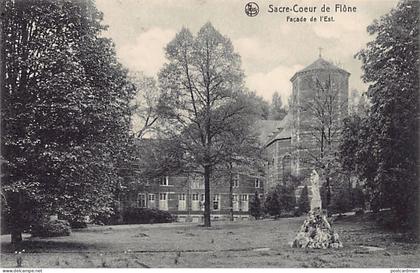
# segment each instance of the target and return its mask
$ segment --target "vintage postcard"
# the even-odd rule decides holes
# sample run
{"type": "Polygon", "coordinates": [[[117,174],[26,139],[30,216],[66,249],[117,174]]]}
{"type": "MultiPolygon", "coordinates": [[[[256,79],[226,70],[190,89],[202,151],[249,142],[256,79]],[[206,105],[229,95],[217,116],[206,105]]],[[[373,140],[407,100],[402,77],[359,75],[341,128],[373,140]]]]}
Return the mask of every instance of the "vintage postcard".
{"type": "Polygon", "coordinates": [[[373,269],[383,272],[419,272],[419,201],[419,0],[155,0],[1,0],[1,67],[1,265],[3,272],[52,272],[66,268],[87,272],[105,268],[109,271],[148,268],[249,268],[254,269],[349,268],[353,271],[373,269]]]}

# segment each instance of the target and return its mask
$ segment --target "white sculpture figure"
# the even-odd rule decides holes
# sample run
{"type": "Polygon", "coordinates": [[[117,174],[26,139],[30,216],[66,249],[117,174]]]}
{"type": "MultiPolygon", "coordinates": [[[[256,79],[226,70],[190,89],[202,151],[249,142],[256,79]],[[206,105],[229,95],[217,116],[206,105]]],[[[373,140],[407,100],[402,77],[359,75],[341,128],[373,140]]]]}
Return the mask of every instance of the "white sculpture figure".
{"type": "Polygon", "coordinates": [[[319,176],[315,169],[313,170],[311,174],[310,181],[311,179],[311,186],[312,196],[310,204],[311,211],[319,210],[321,211],[322,210],[322,206],[320,194],[319,180],[319,176]]]}
{"type": "Polygon", "coordinates": [[[300,228],[294,240],[291,244],[292,247],[303,248],[325,249],[328,248],[342,248],[343,245],[339,238],[338,234],[336,233],[328,222],[326,215],[322,213],[322,206],[320,194],[319,175],[314,169],[310,176],[312,197],[310,203],[311,211],[300,228]]]}

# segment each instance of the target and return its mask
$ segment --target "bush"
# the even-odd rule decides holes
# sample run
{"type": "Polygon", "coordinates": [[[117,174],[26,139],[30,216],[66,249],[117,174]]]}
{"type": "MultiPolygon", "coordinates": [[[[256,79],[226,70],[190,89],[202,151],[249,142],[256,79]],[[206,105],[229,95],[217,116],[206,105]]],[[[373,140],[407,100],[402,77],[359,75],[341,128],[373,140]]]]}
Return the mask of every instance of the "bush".
{"type": "Polygon", "coordinates": [[[70,221],[70,225],[72,229],[79,228],[87,228],[87,222],[83,221],[70,221]]]}
{"type": "Polygon", "coordinates": [[[355,210],[354,208],[355,214],[356,216],[360,216],[365,214],[365,210],[364,212],[363,208],[356,208],[355,210]]]}
{"type": "Polygon", "coordinates": [[[332,213],[337,213],[341,214],[352,210],[352,205],[351,201],[350,190],[347,188],[342,188],[333,191],[331,200],[330,209],[332,213]]]}
{"type": "Polygon", "coordinates": [[[269,192],[266,197],[264,204],[264,209],[265,213],[269,214],[269,215],[277,217],[280,216],[281,210],[281,206],[279,201],[279,197],[277,191],[274,190],[274,191],[269,192]]]}
{"type": "Polygon", "coordinates": [[[172,222],[176,220],[174,216],[168,212],[156,209],[142,208],[127,208],[123,213],[123,224],[141,224],[164,223],[168,223],[172,222]]]}
{"type": "Polygon", "coordinates": [[[293,211],[295,207],[296,202],[295,198],[294,189],[293,187],[288,187],[281,185],[277,185],[275,189],[268,193],[264,206],[265,212],[272,216],[279,217],[283,213],[289,213],[293,211]]]}
{"type": "Polygon", "coordinates": [[[297,212],[296,214],[300,216],[301,215],[305,213],[308,213],[310,209],[310,205],[308,191],[308,187],[305,185],[301,192],[300,196],[298,200],[298,207],[297,212]]]}
{"type": "Polygon", "coordinates": [[[69,222],[65,220],[50,220],[48,221],[44,221],[33,226],[31,230],[31,232],[32,236],[47,237],[69,236],[71,232],[71,228],[69,222]]]}
{"type": "Polygon", "coordinates": [[[258,220],[262,215],[261,201],[258,195],[258,192],[256,192],[254,196],[251,200],[250,205],[250,214],[258,220]]]}

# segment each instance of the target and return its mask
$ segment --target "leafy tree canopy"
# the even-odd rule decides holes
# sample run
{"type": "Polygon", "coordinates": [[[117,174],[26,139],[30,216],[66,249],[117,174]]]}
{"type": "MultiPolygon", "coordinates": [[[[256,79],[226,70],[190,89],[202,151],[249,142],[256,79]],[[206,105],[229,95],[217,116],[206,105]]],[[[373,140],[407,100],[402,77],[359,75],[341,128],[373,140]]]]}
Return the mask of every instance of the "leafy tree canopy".
{"type": "Polygon", "coordinates": [[[2,102],[3,133],[2,137],[5,175],[2,180],[2,191],[14,217],[18,218],[23,209],[21,205],[24,201],[33,204],[24,209],[38,209],[46,213],[58,213],[68,218],[75,218],[109,212],[113,191],[121,180],[119,171],[129,157],[125,147],[129,141],[130,111],[129,102],[133,97],[135,89],[127,80],[126,72],[117,61],[112,41],[102,37],[101,32],[106,28],[102,24],[102,14],[97,11],[92,1],[31,1],[21,1],[7,0],[4,5],[6,9],[3,28],[4,34],[5,78],[2,102]]]}

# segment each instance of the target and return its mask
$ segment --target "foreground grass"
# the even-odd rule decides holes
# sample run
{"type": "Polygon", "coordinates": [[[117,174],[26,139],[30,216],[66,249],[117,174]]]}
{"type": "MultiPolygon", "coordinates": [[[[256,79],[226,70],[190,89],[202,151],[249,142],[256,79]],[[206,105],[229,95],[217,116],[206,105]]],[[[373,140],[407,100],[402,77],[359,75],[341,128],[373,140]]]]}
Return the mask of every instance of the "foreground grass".
{"type": "Polygon", "coordinates": [[[15,255],[9,243],[9,236],[1,236],[1,267],[15,267],[20,255],[23,267],[255,267],[420,267],[418,244],[406,234],[385,231],[375,226],[373,222],[352,216],[348,216],[332,224],[340,235],[344,245],[344,249],[334,250],[321,250],[294,249],[289,246],[304,218],[285,218],[277,220],[246,221],[240,222],[214,222],[212,228],[204,228],[194,224],[183,224],[179,223],[167,224],[110,226],[96,227],[73,231],[72,236],[46,239],[34,238],[25,239],[21,246],[25,253],[15,255]],[[381,248],[373,252],[361,246],[373,246],[381,248]]]}

